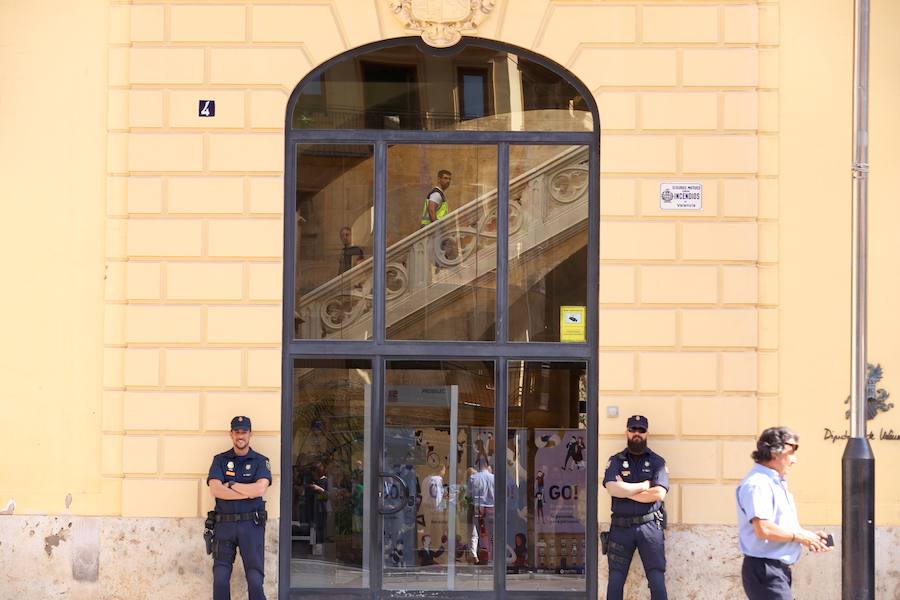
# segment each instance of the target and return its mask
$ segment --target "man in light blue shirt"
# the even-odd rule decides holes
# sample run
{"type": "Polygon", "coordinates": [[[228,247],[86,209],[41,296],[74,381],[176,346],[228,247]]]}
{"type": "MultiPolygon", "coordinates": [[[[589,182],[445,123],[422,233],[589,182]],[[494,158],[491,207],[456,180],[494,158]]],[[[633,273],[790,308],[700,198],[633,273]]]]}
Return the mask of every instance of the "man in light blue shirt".
{"type": "Polygon", "coordinates": [[[789,492],[786,478],[791,467],[796,463],[799,446],[799,436],[786,427],[775,427],[764,430],[757,441],[757,450],[750,455],[756,463],[738,487],[736,495],[739,530],[739,545],[744,557],[742,568],[742,579],[745,592],[750,600],[792,600],[791,585],[791,566],[799,559],[804,546],[815,552],[831,551],[826,541],[829,537],[823,531],[811,532],[800,527],[793,495],[789,492]]]}
{"type": "Polygon", "coordinates": [[[473,518],[470,543],[470,553],[471,559],[475,564],[490,561],[493,548],[494,506],[495,496],[494,475],[489,464],[485,461],[480,464],[480,470],[469,477],[468,483],[473,505],[473,518]]]}

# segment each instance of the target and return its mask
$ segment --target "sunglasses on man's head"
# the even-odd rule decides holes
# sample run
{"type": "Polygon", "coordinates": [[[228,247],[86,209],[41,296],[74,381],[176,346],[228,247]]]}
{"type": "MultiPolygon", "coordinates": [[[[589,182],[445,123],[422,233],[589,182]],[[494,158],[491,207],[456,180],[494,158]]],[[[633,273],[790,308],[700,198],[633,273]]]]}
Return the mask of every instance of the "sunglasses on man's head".
{"type": "Polygon", "coordinates": [[[638,433],[645,434],[647,431],[647,429],[643,427],[628,427],[627,431],[630,433],[638,433]]]}
{"type": "Polygon", "coordinates": [[[791,448],[791,452],[789,453],[796,453],[799,449],[799,444],[785,442],[785,446],[787,446],[791,448]]]}

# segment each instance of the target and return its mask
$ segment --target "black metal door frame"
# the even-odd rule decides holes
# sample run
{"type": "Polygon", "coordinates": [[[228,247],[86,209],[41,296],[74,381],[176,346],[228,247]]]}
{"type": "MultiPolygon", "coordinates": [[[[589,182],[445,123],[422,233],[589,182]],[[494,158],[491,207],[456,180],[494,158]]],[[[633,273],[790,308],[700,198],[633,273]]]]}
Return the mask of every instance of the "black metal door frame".
{"type": "MultiPolygon", "coordinates": [[[[370,552],[369,589],[311,588],[290,588],[291,518],[291,481],[292,447],[292,363],[294,359],[351,358],[372,360],[371,423],[383,424],[385,367],[386,360],[458,359],[495,361],[495,432],[507,431],[507,365],[510,360],[583,361],[587,364],[588,403],[587,452],[595,460],[587,475],[586,590],[582,592],[551,592],[561,598],[597,598],[598,532],[598,398],[599,183],[599,115],[590,90],[563,67],[529,51],[495,41],[467,38],[462,42],[523,55],[562,76],[588,101],[594,120],[593,132],[416,131],[378,130],[295,130],[291,128],[293,111],[303,85],[336,62],[390,46],[410,43],[410,37],[370,44],[340,56],[313,70],[295,89],[287,106],[285,137],[284,208],[284,261],[283,298],[281,460],[282,468],[279,529],[278,598],[384,600],[408,598],[410,592],[382,590],[381,523],[378,511],[377,484],[369,487],[369,500],[374,518],[368,535],[370,552]],[[393,144],[490,144],[498,147],[498,181],[496,329],[495,342],[415,341],[386,340],[386,298],[387,147],[393,144]],[[508,243],[509,147],[518,144],[545,145],[583,145],[589,148],[589,162],[587,343],[510,342],[508,338],[508,243]],[[296,231],[297,147],[301,144],[340,144],[344,143],[374,145],[374,185],[373,320],[374,338],[370,340],[294,340],[295,259],[296,231]]],[[[419,598],[491,598],[525,600],[546,596],[548,592],[506,591],[506,567],[494,565],[494,591],[412,592],[419,598]]],[[[378,481],[382,467],[383,426],[371,427],[369,481],[378,481]]],[[[505,556],[506,518],[495,519],[494,556],[505,556]]],[[[496,515],[506,515],[506,493],[496,495],[496,515]]],[[[506,461],[497,461],[496,479],[506,482],[506,461]]],[[[425,47],[429,53],[440,54],[448,52],[425,47]]]]}

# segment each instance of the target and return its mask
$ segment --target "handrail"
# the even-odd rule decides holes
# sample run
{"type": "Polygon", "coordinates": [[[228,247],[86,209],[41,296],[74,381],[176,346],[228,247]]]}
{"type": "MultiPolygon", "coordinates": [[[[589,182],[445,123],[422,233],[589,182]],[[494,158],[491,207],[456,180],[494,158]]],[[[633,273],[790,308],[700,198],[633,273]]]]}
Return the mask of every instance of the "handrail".
{"type": "MultiPolygon", "coordinates": [[[[387,261],[410,247],[417,241],[434,235],[437,228],[451,224],[447,219],[454,218],[467,223],[465,217],[470,216],[497,196],[497,188],[479,196],[459,208],[452,211],[443,219],[432,223],[417,230],[391,245],[387,252],[387,261]]],[[[361,273],[372,271],[372,258],[368,257],[351,268],[302,296],[301,306],[328,294],[331,290],[346,286],[348,278],[352,280],[361,273]]],[[[531,179],[565,162],[568,157],[581,152],[587,155],[587,148],[580,146],[574,146],[556,156],[510,180],[510,196],[514,195],[528,184],[531,179]]]]}

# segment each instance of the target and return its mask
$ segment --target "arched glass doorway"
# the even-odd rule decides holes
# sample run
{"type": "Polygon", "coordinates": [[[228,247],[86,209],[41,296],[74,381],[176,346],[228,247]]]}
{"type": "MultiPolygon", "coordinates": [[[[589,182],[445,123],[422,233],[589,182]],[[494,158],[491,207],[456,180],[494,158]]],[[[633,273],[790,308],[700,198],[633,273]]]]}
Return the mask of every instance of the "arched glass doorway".
{"type": "Polygon", "coordinates": [[[449,49],[435,50],[410,37],[358,48],[317,68],[298,85],[289,102],[286,125],[284,329],[282,463],[291,475],[282,482],[279,569],[280,597],[398,597],[413,593],[430,596],[527,597],[551,593],[580,598],[597,596],[597,368],[599,123],[596,106],[584,86],[562,67],[530,52],[495,42],[470,38],[449,49]]]}

